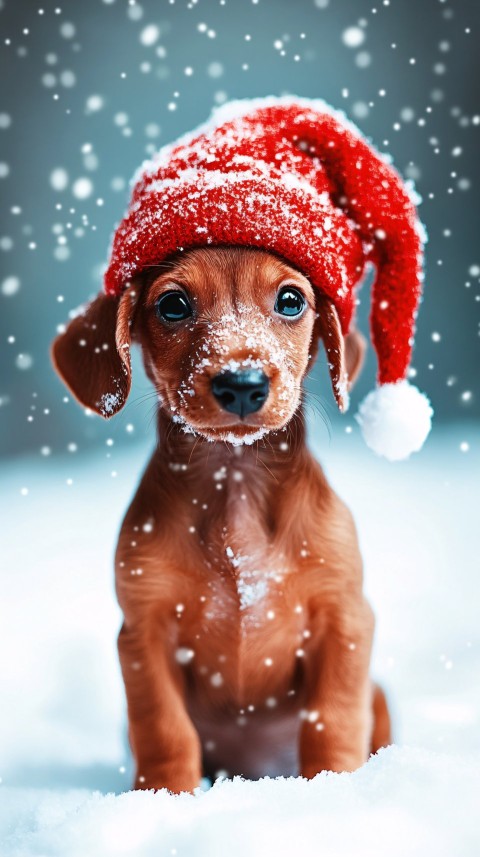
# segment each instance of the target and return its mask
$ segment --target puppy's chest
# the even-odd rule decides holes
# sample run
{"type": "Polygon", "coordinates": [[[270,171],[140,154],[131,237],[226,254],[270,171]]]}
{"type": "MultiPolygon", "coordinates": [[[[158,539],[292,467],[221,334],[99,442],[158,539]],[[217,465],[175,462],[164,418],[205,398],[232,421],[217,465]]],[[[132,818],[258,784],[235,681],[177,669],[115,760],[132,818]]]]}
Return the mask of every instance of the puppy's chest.
{"type": "Polygon", "coordinates": [[[275,541],[261,512],[259,506],[246,487],[233,486],[228,493],[222,515],[213,522],[207,543],[212,549],[207,551],[211,565],[211,572],[208,576],[208,588],[210,592],[209,606],[205,613],[206,620],[223,617],[231,622],[235,615],[242,631],[254,627],[259,628],[283,596],[285,585],[291,570],[284,554],[276,548],[275,541]]]}
{"type": "Polygon", "coordinates": [[[196,582],[191,591],[194,602],[186,600],[179,626],[178,645],[192,652],[191,670],[195,683],[200,682],[209,698],[212,694],[226,703],[277,697],[288,692],[299,662],[298,654],[305,642],[308,622],[306,609],[301,590],[299,569],[282,548],[272,522],[276,498],[262,490],[262,486],[245,472],[245,479],[229,480],[228,474],[217,494],[223,501],[214,505],[210,496],[206,498],[205,518],[199,515],[196,522],[197,544],[191,556],[193,564],[190,570],[196,582]]]}
{"type": "Polygon", "coordinates": [[[296,573],[283,553],[275,546],[269,534],[259,521],[241,513],[234,518],[227,514],[216,531],[212,531],[210,548],[205,551],[202,578],[202,592],[198,606],[197,620],[186,632],[192,635],[191,646],[198,653],[197,666],[208,665],[209,671],[215,665],[232,685],[250,685],[249,673],[254,673],[257,678],[275,664],[291,662],[294,666],[296,651],[301,647],[306,618],[300,599],[295,599],[292,578],[296,573]]]}
{"type": "Polygon", "coordinates": [[[304,641],[305,615],[301,605],[293,604],[287,592],[288,588],[289,570],[279,560],[275,561],[260,549],[250,554],[227,543],[223,562],[216,564],[208,579],[196,621],[188,628],[184,626],[185,638],[183,642],[195,653],[192,669],[197,681],[208,690],[207,697],[242,704],[278,696],[279,691],[286,693],[295,670],[297,655],[304,641]]]}
{"type": "Polygon", "coordinates": [[[277,556],[266,546],[250,540],[236,539],[225,533],[220,556],[216,557],[210,567],[211,573],[207,575],[207,596],[203,613],[206,622],[233,622],[245,634],[255,628],[260,628],[269,621],[273,611],[283,603],[285,586],[290,571],[283,556],[277,556]]]}

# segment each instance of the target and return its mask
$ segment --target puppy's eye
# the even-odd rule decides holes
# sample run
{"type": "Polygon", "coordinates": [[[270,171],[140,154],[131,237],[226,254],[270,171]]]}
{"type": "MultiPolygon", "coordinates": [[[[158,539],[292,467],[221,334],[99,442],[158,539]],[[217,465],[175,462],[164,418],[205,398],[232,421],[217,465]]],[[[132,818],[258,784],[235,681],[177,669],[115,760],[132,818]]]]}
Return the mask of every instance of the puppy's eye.
{"type": "Polygon", "coordinates": [[[299,290],[290,286],[281,287],[276,299],[274,308],[276,312],[283,316],[290,317],[299,316],[303,311],[306,305],[306,300],[299,290]]]}
{"type": "Polygon", "coordinates": [[[157,301],[155,307],[157,316],[160,320],[170,322],[176,322],[184,320],[192,315],[192,309],[187,297],[181,292],[176,290],[167,292],[161,295],[157,301]]]}

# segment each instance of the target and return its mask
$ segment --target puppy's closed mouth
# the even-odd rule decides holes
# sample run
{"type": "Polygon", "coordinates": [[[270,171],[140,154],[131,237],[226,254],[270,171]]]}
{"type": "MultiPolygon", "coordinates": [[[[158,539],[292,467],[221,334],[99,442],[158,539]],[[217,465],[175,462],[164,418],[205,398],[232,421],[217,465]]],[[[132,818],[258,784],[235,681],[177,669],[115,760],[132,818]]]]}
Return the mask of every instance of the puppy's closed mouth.
{"type": "Polygon", "coordinates": [[[249,416],[245,417],[241,421],[237,418],[228,423],[220,425],[194,425],[190,422],[182,415],[177,413],[172,415],[173,421],[178,424],[185,433],[197,435],[204,437],[209,442],[224,441],[236,445],[250,445],[264,437],[270,430],[267,426],[254,423],[248,422],[249,416]]]}
{"type": "Polygon", "coordinates": [[[221,430],[217,428],[218,438],[233,445],[251,445],[257,441],[262,439],[268,433],[268,429],[265,427],[245,427],[246,431],[241,434],[243,426],[239,426],[234,430],[228,428],[221,430]]]}

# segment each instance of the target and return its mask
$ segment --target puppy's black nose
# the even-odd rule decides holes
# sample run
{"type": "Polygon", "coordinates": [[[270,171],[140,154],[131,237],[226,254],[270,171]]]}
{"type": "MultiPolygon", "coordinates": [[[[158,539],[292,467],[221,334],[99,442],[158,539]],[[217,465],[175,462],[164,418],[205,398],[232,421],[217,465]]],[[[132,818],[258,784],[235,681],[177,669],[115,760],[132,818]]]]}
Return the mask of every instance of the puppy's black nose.
{"type": "Polygon", "coordinates": [[[268,395],[269,385],[269,380],[263,371],[256,369],[237,371],[225,371],[218,374],[212,379],[212,392],[223,409],[229,412],[237,414],[242,418],[259,410],[264,403],[268,395]]]}

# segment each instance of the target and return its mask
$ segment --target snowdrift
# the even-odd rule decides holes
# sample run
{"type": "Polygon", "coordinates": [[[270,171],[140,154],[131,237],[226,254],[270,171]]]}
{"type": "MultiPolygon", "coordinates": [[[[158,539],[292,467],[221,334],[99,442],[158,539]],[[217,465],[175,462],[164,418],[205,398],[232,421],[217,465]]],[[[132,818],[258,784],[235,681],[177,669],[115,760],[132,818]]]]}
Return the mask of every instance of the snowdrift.
{"type": "Polygon", "coordinates": [[[371,759],[365,767],[353,774],[320,774],[312,781],[292,778],[251,782],[240,780],[217,782],[208,793],[174,796],[164,792],[131,792],[117,796],[83,791],[63,793],[21,789],[4,789],[1,809],[4,854],[20,857],[45,854],[49,857],[111,857],[126,854],[136,857],[162,857],[168,855],[187,855],[191,857],[259,857],[265,855],[354,855],[358,857],[417,857],[475,857],[478,853],[479,782],[476,764],[415,749],[390,747],[371,759]]]}

